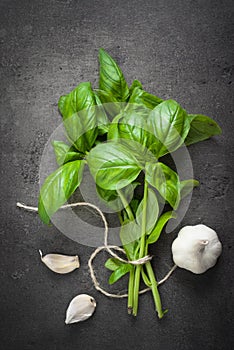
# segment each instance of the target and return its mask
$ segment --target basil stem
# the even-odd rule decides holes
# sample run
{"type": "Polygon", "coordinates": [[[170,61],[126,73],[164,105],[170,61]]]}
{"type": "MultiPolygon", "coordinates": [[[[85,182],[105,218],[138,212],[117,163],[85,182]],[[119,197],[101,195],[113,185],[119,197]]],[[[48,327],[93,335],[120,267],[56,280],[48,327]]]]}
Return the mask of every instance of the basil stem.
{"type": "MultiPolygon", "coordinates": [[[[144,191],[143,204],[142,223],[142,232],[140,241],[140,245],[139,258],[143,258],[145,251],[145,239],[146,225],[147,205],[148,188],[148,184],[146,180],[145,179],[144,186],[144,191]]],[[[138,307],[139,292],[140,278],[142,266],[138,265],[136,268],[134,286],[134,296],[133,315],[135,316],[137,315],[138,307]]]]}
{"type": "MultiPolygon", "coordinates": [[[[133,309],[134,297],[133,298],[134,288],[135,271],[135,267],[132,268],[129,273],[128,292],[128,314],[131,314],[133,309]]],[[[128,202],[123,194],[121,190],[117,190],[118,194],[122,202],[125,209],[130,220],[132,221],[134,220],[134,216],[132,212],[131,208],[128,203],[128,202]]],[[[119,217],[121,225],[123,224],[123,221],[120,214],[120,217],[119,217]]]]}
{"type": "Polygon", "coordinates": [[[128,202],[123,194],[121,190],[117,190],[117,191],[122,202],[125,209],[130,220],[132,221],[134,220],[134,216],[128,203],[128,202]]]}
{"type": "Polygon", "coordinates": [[[148,273],[149,278],[151,283],[151,288],[155,304],[156,310],[158,314],[158,317],[161,318],[163,317],[164,313],[162,310],[162,308],[160,296],[158,289],[158,285],[150,262],[147,262],[146,265],[146,269],[148,273]]]}

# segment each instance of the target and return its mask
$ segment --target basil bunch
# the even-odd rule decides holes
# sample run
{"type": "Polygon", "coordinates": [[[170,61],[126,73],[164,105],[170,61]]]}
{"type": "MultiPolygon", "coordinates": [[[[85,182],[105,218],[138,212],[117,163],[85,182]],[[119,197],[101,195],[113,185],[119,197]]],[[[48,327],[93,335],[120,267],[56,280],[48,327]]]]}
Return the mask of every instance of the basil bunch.
{"type": "MultiPolygon", "coordinates": [[[[54,150],[59,168],[48,177],[41,188],[39,202],[39,214],[43,222],[48,224],[52,215],[65,203],[78,187],[82,180],[84,166],[87,164],[96,184],[98,194],[108,205],[115,207],[118,212],[121,224],[120,235],[121,241],[129,261],[136,260],[148,255],[148,245],[156,242],[159,238],[165,224],[171,219],[176,217],[175,211],[178,207],[181,199],[192,191],[193,187],[198,186],[198,181],[192,179],[181,181],[177,173],[159,159],[163,156],[173,152],[183,145],[189,145],[204,140],[221,133],[221,129],[214,120],[206,116],[189,114],[174,100],[164,100],[145,91],[140,82],[136,79],[129,88],[119,65],[101,48],[99,52],[100,71],[99,88],[94,90],[89,82],[81,83],[67,95],[60,97],[58,104],[59,110],[63,118],[69,144],[58,141],[53,142],[54,150]],[[134,198],[129,202],[129,194],[132,190],[141,186],[143,190],[142,198],[134,198]],[[159,215],[162,199],[170,206],[171,210],[159,215]]],[[[130,313],[137,314],[140,278],[151,288],[158,316],[162,318],[165,312],[162,308],[156,280],[150,261],[146,262],[144,266],[121,262],[114,258],[109,258],[105,265],[112,273],[109,280],[110,284],[114,283],[124,275],[129,273],[128,302],[128,309],[130,313]]]]}

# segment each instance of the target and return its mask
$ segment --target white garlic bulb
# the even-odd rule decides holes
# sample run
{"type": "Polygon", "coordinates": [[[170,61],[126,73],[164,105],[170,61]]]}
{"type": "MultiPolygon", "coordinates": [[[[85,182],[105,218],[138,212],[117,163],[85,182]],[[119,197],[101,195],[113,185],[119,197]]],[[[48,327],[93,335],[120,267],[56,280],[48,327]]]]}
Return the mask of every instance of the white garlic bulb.
{"type": "Polygon", "coordinates": [[[66,317],[65,322],[66,324],[70,324],[78,322],[83,321],[91,317],[95,310],[96,306],[96,302],[94,298],[86,294],[81,294],[73,298],[68,307],[66,313],[66,317]]]}
{"type": "Polygon", "coordinates": [[[203,224],[192,226],[186,226],[181,229],[179,233],[177,238],[173,241],[172,245],[172,249],[173,259],[176,265],[197,274],[201,274],[216,264],[217,259],[220,255],[222,251],[222,246],[215,231],[203,224]]]}
{"type": "Polygon", "coordinates": [[[54,272],[61,274],[65,274],[71,272],[80,266],[78,256],[69,256],[58,254],[48,254],[44,256],[43,255],[41,250],[39,250],[40,256],[41,256],[41,260],[48,268],[54,272]]]}

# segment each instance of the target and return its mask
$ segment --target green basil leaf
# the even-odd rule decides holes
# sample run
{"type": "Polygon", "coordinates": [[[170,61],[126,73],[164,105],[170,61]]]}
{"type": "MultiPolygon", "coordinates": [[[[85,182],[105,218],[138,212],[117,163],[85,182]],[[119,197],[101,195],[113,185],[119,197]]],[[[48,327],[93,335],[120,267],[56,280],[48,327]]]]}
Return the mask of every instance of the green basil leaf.
{"type": "MultiPolygon", "coordinates": [[[[152,134],[147,120],[149,114],[149,110],[144,107],[145,106],[129,104],[122,113],[115,117],[110,126],[107,136],[108,140],[130,140],[134,141],[133,146],[134,148],[138,148],[141,146],[142,150],[141,153],[144,152],[145,156],[144,155],[145,160],[153,162],[158,161],[155,157],[158,152],[157,145],[158,147],[158,141],[156,137],[152,134]]],[[[131,143],[129,141],[129,147],[131,147],[131,143]]]]}
{"type": "Polygon", "coordinates": [[[131,96],[133,92],[136,87],[140,88],[141,89],[142,89],[142,85],[140,81],[138,80],[134,80],[130,88],[129,87],[129,92],[131,96]]]}
{"type": "Polygon", "coordinates": [[[104,189],[111,190],[117,190],[122,188],[128,185],[135,180],[141,171],[143,167],[139,161],[136,157],[134,153],[130,152],[128,147],[123,144],[115,142],[110,142],[99,144],[90,151],[87,157],[88,164],[92,175],[97,185],[104,189]]]}
{"type": "Polygon", "coordinates": [[[68,162],[76,160],[80,160],[84,158],[84,154],[81,153],[77,151],[74,147],[70,146],[65,143],[61,141],[53,141],[52,144],[58,165],[60,165],[60,166],[67,163],[68,162]]]}
{"type": "Polygon", "coordinates": [[[84,153],[90,150],[95,142],[96,138],[98,134],[98,128],[97,109],[95,108],[96,102],[95,96],[90,83],[86,82],[78,85],[72,92],[67,95],[60,98],[58,105],[61,113],[63,117],[64,125],[69,139],[77,149],[79,152],[84,153]]]}
{"type": "Polygon", "coordinates": [[[113,271],[117,270],[123,263],[119,260],[116,258],[109,258],[105,263],[105,267],[110,270],[113,271]]]}
{"type": "Polygon", "coordinates": [[[120,102],[126,101],[129,95],[129,90],[126,81],[120,68],[112,58],[104,49],[100,49],[99,52],[100,71],[99,88],[111,94],[120,102]]]}
{"type": "MultiPolygon", "coordinates": [[[[146,206],[146,229],[145,233],[148,234],[151,232],[157,221],[159,213],[159,207],[157,198],[153,190],[149,188],[148,190],[146,206]]],[[[136,222],[141,228],[142,223],[143,207],[144,205],[143,198],[139,205],[136,214],[136,222]]]]}
{"type": "Polygon", "coordinates": [[[150,163],[146,163],[146,179],[150,184],[152,186],[156,188],[159,192],[162,197],[175,209],[178,207],[180,200],[180,183],[179,178],[176,172],[175,172],[163,163],[159,162],[155,164],[150,163]]]}
{"type": "Polygon", "coordinates": [[[130,96],[129,103],[137,104],[145,106],[147,108],[152,110],[153,109],[159,104],[164,101],[162,99],[143,90],[139,87],[135,87],[133,91],[132,90],[132,95],[130,96]]]}
{"type": "Polygon", "coordinates": [[[183,143],[189,131],[190,125],[190,121],[185,110],[183,110],[177,102],[173,100],[166,100],[154,108],[149,115],[148,124],[152,132],[158,140],[158,144],[155,148],[158,152],[158,158],[166,154],[174,151],[180,147],[183,143]]]}
{"type": "Polygon", "coordinates": [[[127,108],[112,121],[108,134],[108,140],[119,139],[127,139],[136,141],[145,146],[149,145],[158,140],[154,136],[147,131],[147,120],[149,112],[144,106],[132,105],[128,105],[127,108]]]}
{"type": "Polygon", "coordinates": [[[112,273],[109,279],[109,284],[113,284],[126,274],[132,269],[132,265],[130,264],[122,264],[121,266],[112,273]]]}
{"type": "Polygon", "coordinates": [[[157,223],[155,227],[148,237],[147,242],[149,244],[155,243],[159,238],[162,231],[165,225],[169,220],[173,218],[176,219],[177,216],[175,212],[171,211],[167,212],[162,215],[161,216],[157,222],[157,223]]]}
{"type": "Polygon", "coordinates": [[[48,224],[50,222],[50,218],[69,198],[81,183],[84,165],[84,161],[80,160],[75,160],[77,161],[70,162],[64,165],[59,168],[54,172],[48,176],[41,188],[38,206],[38,211],[39,215],[43,222],[48,224]]]}
{"type": "Polygon", "coordinates": [[[212,119],[206,116],[197,114],[199,115],[189,115],[190,121],[191,119],[191,124],[189,132],[185,140],[185,145],[190,145],[207,139],[215,135],[219,135],[222,131],[218,124],[212,119]]]}
{"type": "Polygon", "coordinates": [[[199,181],[192,179],[188,179],[190,180],[185,180],[180,182],[180,193],[181,199],[185,197],[192,191],[194,187],[199,186],[199,181]]]}
{"type": "Polygon", "coordinates": [[[96,104],[95,97],[90,82],[84,82],[80,84],[73,90],[68,94],[64,96],[61,96],[58,103],[59,110],[62,115],[64,121],[65,120],[73,115],[78,112],[88,108],[96,104]]]}

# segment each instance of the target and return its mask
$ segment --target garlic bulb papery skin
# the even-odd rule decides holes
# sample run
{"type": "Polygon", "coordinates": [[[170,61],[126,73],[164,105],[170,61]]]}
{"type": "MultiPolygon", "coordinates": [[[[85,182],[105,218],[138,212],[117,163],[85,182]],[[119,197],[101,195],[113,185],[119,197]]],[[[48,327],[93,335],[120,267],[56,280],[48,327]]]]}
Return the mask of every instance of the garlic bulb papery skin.
{"type": "Polygon", "coordinates": [[[220,242],[216,232],[212,229],[202,224],[192,226],[185,226],[179,231],[178,236],[172,243],[172,249],[173,259],[175,264],[180,267],[188,270],[196,274],[200,274],[204,272],[215,265],[218,257],[219,257],[222,251],[222,246],[220,242]]]}
{"type": "Polygon", "coordinates": [[[66,314],[65,324],[70,324],[78,322],[83,321],[91,317],[95,310],[96,306],[96,302],[94,298],[86,294],[81,294],[72,299],[67,309],[66,314]]]}
{"type": "Polygon", "coordinates": [[[61,274],[65,274],[73,271],[78,268],[79,268],[80,264],[79,263],[79,259],[77,255],[75,256],[68,256],[60,254],[48,254],[44,256],[43,255],[41,250],[39,250],[40,256],[41,256],[41,260],[48,268],[54,272],[61,274]]]}

